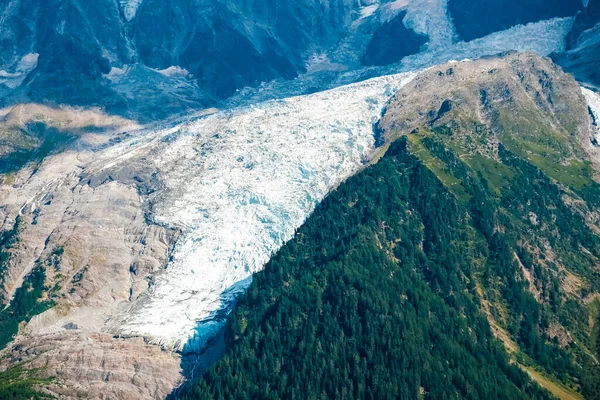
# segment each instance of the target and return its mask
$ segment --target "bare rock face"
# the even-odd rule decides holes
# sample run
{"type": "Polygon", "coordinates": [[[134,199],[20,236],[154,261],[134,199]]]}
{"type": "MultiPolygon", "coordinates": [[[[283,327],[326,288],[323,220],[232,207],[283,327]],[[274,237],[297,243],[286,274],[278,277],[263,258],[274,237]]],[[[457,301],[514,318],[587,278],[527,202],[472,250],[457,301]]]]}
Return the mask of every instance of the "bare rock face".
{"type": "MultiPolygon", "coordinates": [[[[106,310],[135,297],[148,286],[148,277],[161,269],[167,261],[170,249],[177,235],[175,231],[151,224],[146,221],[141,198],[135,186],[109,180],[96,187],[92,187],[86,182],[81,182],[76,170],[65,179],[46,183],[44,190],[33,195],[18,212],[22,219],[19,245],[12,260],[14,264],[5,277],[5,286],[9,298],[21,280],[32,268],[36,262],[44,261],[53,252],[60,249],[60,261],[55,268],[48,271],[48,278],[52,286],[58,285],[58,299],[61,304],[71,307],[99,307],[106,310]]],[[[28,191],[25,187],[13,187],[9,189],[3,188],[3,203],[8,204],[28,191]]],[[[15,215],[14,210],[5,208],[5,220],[15,215]]],[[[84,326],[93,322],[88,318],[84,321],[73,321],[84,326]]],[[[73,155],[65,154],[60,156],[67,161],[73,155]]]]}
{"type": "Polygon", "coordinates": [[[576,81],[570,76],[566,74],[548,58],[529,53],[511,52],[500,56],[486,57],[478,60],[465,62],[453,62],[433,68],[420,74],[403,89],[390,103],[381,124],[385,126],[403,124],[405,129],[428,123],[434,123],[450,116],[458,109],[483,119],[487,111],[493,112],[498,107],[515,109],[519,103],[528,103],[551,113],[560,122],[564,124],[584,123],[586,121],[567,112],[576,106],[584,111],[586,102],[576,81]],[[401,110],[407,120],[395,118],[401,110]]]}
{"type": "Polygon", "coordinates": [[[502,134],[517,135],[525,126],[541,136],[555,131],[569,137],[560,150],[565,160],[581,157],[580,150],[584,149],[593,156],[591,160],[598,160],[597,150],[590,142],[590,120],[587,110],[587,104],[580,87],[573,77],[565,73],[548,58],[529,53],[518,53],[514,52],[500,57],[490,57],[468,62],[456,62],[433,68],[419,75],[411,82],[391,101],[379,127],[387,139],[392,139],[424,126],[434,127],[461,124],[461,132],[474,133],[474,126],[479,124],[480,128],[489,130],[485,144],[474,144],[471,150],[493,158],[497,148],[498,136],[502,134]]]}
{"type": "Polygon", "coordinates": [[[164,351],[157,347],[146,344],[142,339],[116,339],[107,334],[88,334],[76,329],[75,325],[70,325],[71,331],[30,337],[22,336],[4,352],[0,367],[20,364],[25,368],[37,370],[40,377],[55,378],[50,385],[44,386],[43,391],[61,399],[163,399],[180,383],[179,358],[172,353],[164,351]]]}
{"type": "Polygon", "coordinates": [[[28,167],[13,176],[14,182],[0,185],[0,220],[5,228],[13,226],[18,217],[18,242],[10,251],[12,255],[4,275],[1,293],[6,303],[30,271],[36,266],[43,265],[46,275],[45,287],[52,288],[44,295],[55,302],[56,306],[35,317],[27,324],[22,326],[16,341],[4,350],[0,368],[20,364],[24,368],[38,370],[42,377],[57,378],[50,386],[42,388],[60,398],[145,399],[166,397],[180,382],[180,356],[145,343],[143,339],[118,339],[104,329],[107,319],[139,296],[152,283],[152,277],[163,270],[179,233],[177,229],[156,225],[147,219],[146,214],[149,204],[145,204],[142,192],[152,190],[151,175],[143,185],[143,168],[110,174],[101,171],[89,172],[86,168],[93,158],[93,152],[85,149],[85,143],[92,143],[97,147],[110,140],[119,140],[113,133],[104,132],[100,135],[89,135],[80,139],[79,143],[84,149],[69,150],[51,157],[44,162],[43,167],[28,167]]]}

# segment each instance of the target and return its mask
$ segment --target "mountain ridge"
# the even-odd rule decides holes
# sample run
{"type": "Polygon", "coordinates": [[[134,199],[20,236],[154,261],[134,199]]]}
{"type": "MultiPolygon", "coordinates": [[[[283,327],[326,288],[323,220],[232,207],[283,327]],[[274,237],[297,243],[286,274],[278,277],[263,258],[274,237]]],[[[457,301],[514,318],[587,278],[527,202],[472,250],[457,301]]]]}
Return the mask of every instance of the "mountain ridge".
{"type": "MultiPolygon", "coordinates": [[[[587,103],[577,82],[548,59],[531,54],[510,53],[503,56],[443,65],[423,72],[398,91],[385,110],[379,126],[387,143],[380,159],[335,189],[260,274],[233,313],[227,329],[227,352],[187,393],[185,399],[226,398],[267,393],[273,397],[294,397],[301,393],[337,398],[371,391],[382,397],[431,398],[461,397],[490,398],[486,391],[506,373],[524,398],[544,397],[519,378],[518,372],[486,373],[484,380],[460,371],[467,356],[452,356],[450,350],[431,355],[452,340],[453,324],[437,321],[453,311],[438,308],[418,324],[424,332],[414,333],[413,309],[420,311],[430,295],[413,293],[422,281],[451,308],[462,310],[460,320],[469,320],[471,299],[477,315],[487,321],[487,332],[471,321],[468,332],[486,332],[477,343],[503,342],[508,354],[491,357],[492,363],[505,357],[559,397],[597,399],[600,371],[595,354],[598,317],[595,304],[600,288],[598,266],[600,251],[597,168],[589,161],[598,154],[592,143],[587,103]],[[558,174],[557,164],[569,172],[569,159],[588,171],[558,174]],[[452,372],[443,372],[446,363],[453,366],[452,372]],[[553,160],[545,164],[538,154],[553,160]],[[433,342],[421,347],[419,339],[433,342]],[[413,261],[412,250],[421,255],[413,261]],[[437,333],[439,322],[445,334],[437,333]]],[[[477,371],[490,367],[479,364],[477,371]]]]}

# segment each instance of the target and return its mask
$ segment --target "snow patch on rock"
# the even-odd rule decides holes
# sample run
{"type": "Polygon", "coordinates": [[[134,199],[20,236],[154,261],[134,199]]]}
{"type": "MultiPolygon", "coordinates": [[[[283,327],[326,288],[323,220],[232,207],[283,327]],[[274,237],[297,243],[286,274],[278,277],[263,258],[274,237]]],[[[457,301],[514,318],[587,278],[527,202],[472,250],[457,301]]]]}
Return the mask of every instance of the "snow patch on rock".
{"type": "Polygon", "coordinates": [[[586,99],[588,106],[593,118],[593,128],[594,130],[593,135],[593,139],[597,142],[595,143],[600,143],[600,94],[586,88],[582,87],[581,89],[583,94],[586,99]]]}
{"type": "Polygon", "coordinates": [[[108,74],[103,74],[103,76],[113,82],[117,81],[120,78],[124,76],[129,73],[131,69],[128,65],[124,65],[122,68],[116,67],[112,67],[108,74]]]}
{"type": "Polygon", "coordinates": [[[379,4],[374,4],[360,8],[360,19],[368,18],[369,17],[375,13],[379,7],[379,4]]]}
{"type": "Polygon", "coordinates": [[[33,53],[23,56],[14,68],[14,72],[10,72],[5,70],[0,70],[0,84],[5,84],[8,88],[13,89],[17,87],[24,81],[28,74],[36,68],[38,64],[39,54],[37,53],[33,53]]]}
{"type": "Polygon", "coordinates": [[[135,18],[137,11],[143,0],[120,0],[120,3],[123,14],[126,20],[126,21],[130,22],[131,21],[135,18]]]}
{"type": "Polygon", "coordinates": [[[169,77],[180,77],[184,78],[189,76],[191,74],[187,70],[181,67],[177,66],[172,66],[162,70],[155,70],[159,73],[164,76],[169,77]]]}

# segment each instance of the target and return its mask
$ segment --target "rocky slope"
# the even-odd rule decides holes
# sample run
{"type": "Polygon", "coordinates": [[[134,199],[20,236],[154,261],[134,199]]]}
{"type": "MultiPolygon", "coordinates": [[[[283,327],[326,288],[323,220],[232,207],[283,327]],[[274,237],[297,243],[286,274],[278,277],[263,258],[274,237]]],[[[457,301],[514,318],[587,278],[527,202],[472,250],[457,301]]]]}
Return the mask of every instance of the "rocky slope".
{"type": "MultiPolygon", "coordinates": [[[[36,182],[29,190],[19,185],[20,176],[16,176],[11,190],[6,186],[1,190],[3,225],[18,225],[18,241],[6,251],[10,254],[3,263],[4,298],[9,300],[33,268],[42,268],[46,276],[44,297],[57,306],[30,320],[27,326],[19,325],[19,339],[8,347],[3,366],[23,365],[27,368],[42,371],[40,375],[59,379],[45,389],[63,398],[163,398],[180,380],[179,357],[146,344],[141,340],[120,340],[101,332],[107,318],[118,310],[124,302],[132,301],[147,289],[153,275],[164,268],[179,233],[176,229],[160,227],[146,220],[143,203],[135,187],[119,182],[108,182],[98,187],[80,184],[81,163],[85,163],[85,152],[70,152],[59,156],[54,167],[35,172],[28,168],[23,173],[37,175],[36,182]],[[20,203],[24,204],[22,210],[11,208],[20,203]]],[[[14,313],[10,307],[2,313],[14,313]]]]}
{"type": "Polygon", "coordinates": [[[5,355],[0,364],[3,369],[20,365],[36,372],[36,377],[49,382],[39,389],[43,392],[60,399],[164,399],[181,381],[179,357],[172,353],[164,351],[157,347],[146,344],[142,339],[116,340],[111,335],[83,333],[73,327],[70,331],[54,334],[40,335],[33,337],[22,336],[5,355]]]}

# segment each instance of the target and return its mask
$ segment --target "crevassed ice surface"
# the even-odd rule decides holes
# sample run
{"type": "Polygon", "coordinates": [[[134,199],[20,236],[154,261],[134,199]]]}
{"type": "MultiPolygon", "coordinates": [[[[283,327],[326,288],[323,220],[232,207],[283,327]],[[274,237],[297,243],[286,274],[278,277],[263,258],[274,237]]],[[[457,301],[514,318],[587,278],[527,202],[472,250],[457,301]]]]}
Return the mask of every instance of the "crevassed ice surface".
{"type": "Polygon", "coordinates": [[[521,51],[534,51],[539,54],[546,55],[556,52],[562,52],[565,48],[565,38],[571,29],[573,22],[573,18],[556,18],[552,19],[523,25],[518,25],[504,31],[496,32],[484,37],[467,42],[461,42],[449,44],[442,40],[425,52],[404,58],[401,63],[406,67],[413,69],[439,64],[451,59],[477,58],[488,55],[492,55],[512,50],[521,51]]]}
{"type": "MultiPolygon", "coordinates": [[[[176,246],[172,262],[147,293],[134,304],[120,328],[119,334],[142,336],[166,346],[181,349],[187,344],[190,350],[198,349],[222,326],[227,309],[239,293],[247,287],[252,273],[259,271],[278,248],[291,237],[315,206],[334,187],[359,169],[374,149],[373,125],[378,119],[388,99],[416,74],[407,73],[379,78],[316,94],[263,103],[229,112],[221,112],[154,134],[169,142],[155,162],[167,187],[154,208],[154,219],[161,223],[184,227],[184,236],[176,246]]],[[[151,138],[146,138],[137,146],[145,146],[151,138]]]]}
{"type": "Polygon", "coordinates": [[[587,101],[589,109],[593,117],[595,123],[594,127],[596,131],[595,132],[595,136],[596,140],[600,139],[600,94],[597,93],[589,89],[582,87],[582,92],[587,101]]]}
{"type": "MultiPolygon", "coordinates": [[[[399,63],[383,67],[371,67],[337,73],[333,79],[331,75],[306,74],[293,81],[284,81],[278,80],[262,84],[258,89],[248,88],[239,91],[227,104],[233,104],[270,99],[287,93],[300,94],[308,88],[318,87],[325,89],[351,83],[368,76],[383,75],[423,69],[452,60],[473,59],[513,50],[522,51],[532,51],[542,55],[561,52],[565,49],[566,38],[573,24],[573,18],[557,18],[518,26],[467,42],[452,42],[453,32],[447,21],[443,22],[442,16],[447,19],[445,0],[420,0],[414,4],[423,5],[428,12],[419,11],[413,3],[402,2],[407,10],[406,21],[420,32],[430,34],[430,40],[425,51],[406,57],[399,63]]],[[[355,59],[357,48],[342,46],[333,54],[326,55],[331,70],[335,70],[348,59],[355,59]]]]}

